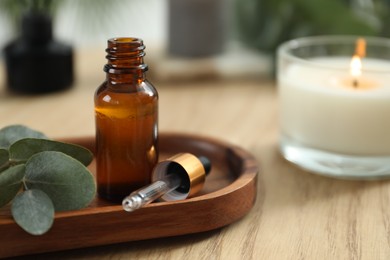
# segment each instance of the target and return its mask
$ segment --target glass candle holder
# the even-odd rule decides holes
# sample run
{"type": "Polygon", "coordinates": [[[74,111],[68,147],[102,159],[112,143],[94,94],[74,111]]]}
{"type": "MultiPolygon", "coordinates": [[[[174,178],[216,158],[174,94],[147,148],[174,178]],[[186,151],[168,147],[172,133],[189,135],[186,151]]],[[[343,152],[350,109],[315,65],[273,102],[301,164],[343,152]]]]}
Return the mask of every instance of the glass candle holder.
{"type": "Polygon", "coordinates": [[[315,173],[334,177],[352,179],[376,179],[390,177],[390,39],[371,37],[363,39],[351,36],[317,36],[291,40],[281,45],[278,50],[278,89],[280,109],[280,149],[284,158],[301,167],[315,173]]]}

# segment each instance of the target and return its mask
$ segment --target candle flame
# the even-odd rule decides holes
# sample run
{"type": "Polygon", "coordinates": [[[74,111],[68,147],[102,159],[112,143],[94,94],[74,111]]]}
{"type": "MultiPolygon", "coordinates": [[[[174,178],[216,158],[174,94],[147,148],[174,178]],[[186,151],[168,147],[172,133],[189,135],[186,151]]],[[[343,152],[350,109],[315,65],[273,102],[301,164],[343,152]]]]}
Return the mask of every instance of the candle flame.
{"type": "Polygon", "coordinates": [[[350,65],[350,71],[352,78],[353,76],[353,81],[352,83],[354,87],[358,87],[358,78],[361,76],[362,72],[362,63],[361,59],[365,56],[366,52],[366,43],[365,39],[361,38],[358,38],[356,42],[355,53],[352,58],[350,65]]]}
{"type": "Polygon", "coordinates": [[[361,59],[357,54],[353,55],[350,65],[350,72],[352,76],[356,78],[360,76],[361,74],[362,64],[361,59]]]}
{"type": "Polygon", "coordinates": [[[364,38],[359,38],[356,40],[355,55],[356,55],[362,58],[365,57],[366,53],[366,42],[364,38]]]}

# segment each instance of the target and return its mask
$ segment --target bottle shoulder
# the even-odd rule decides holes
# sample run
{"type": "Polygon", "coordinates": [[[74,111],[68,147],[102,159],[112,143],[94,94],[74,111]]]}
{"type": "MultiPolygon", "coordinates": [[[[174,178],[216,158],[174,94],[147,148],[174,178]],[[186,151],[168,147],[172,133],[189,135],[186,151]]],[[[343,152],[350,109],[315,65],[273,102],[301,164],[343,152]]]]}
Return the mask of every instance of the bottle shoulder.
{"type": "Polygon", "coordinates": [[[103,92],[119,93],[126,94],[134,94],[141,95],[146,94],[150,96],[158,96],[158,92],[154,85],[147,80],[136,82],[128,82],[117,84],[110,83],[106,80],[100,85],[99,85],[95,92],[96,96],[103,92]]]}
{"type": "Polygon", "coordinates": [[[147,80],[146,80],[142,83],[144,83],[143,87],[147,93],[148,91],[148,93],[153,95],[157,97],[158,97],[158,92],[154,85],[150,82],[147,80]]]}
{"type": "Polygon", "coordinates": [[[96,104],[103,104],[120,105],[128,103],[136,104],[151,103],[157,103],[158,97],[158,93],[155,87],[148,81],[144,81],[139,84],[122,84],[119,86],[111,86],[105,81],[96,89],[94,97],[96,104]]]}

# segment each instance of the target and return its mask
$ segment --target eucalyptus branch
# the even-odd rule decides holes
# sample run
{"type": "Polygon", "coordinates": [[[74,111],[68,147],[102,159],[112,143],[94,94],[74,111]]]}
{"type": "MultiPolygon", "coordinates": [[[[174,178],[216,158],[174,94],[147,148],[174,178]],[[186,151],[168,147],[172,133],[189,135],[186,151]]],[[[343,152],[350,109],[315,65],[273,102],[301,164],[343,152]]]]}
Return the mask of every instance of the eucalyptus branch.
{"type": "Polygon", "coordinates": [[[20,164],[24,164],[28,161],[26,159],[22,160],[14,159],[10,159],[8,165],[9,166],[14,166],[20,164]]]}
{"type": "Polygon", "coordinates": [[[86,167],[93,160],[93,153],[81,146],[48,140],[44,134],[20,125],[16,125],[0,129],[0,145],[1,149],[0,160],[3,164],[0,168],[0,208],[11,202],[11,213],[16,223],[27,232],[34,235],[42,235],[50,229],[54,220],[54,211],[76,210],[87,206],[95,196],[96,186],[93,176],[86,167]]]}
{"type": "Polygon", "coordinates": [[[7,161],[7,162],[0,166],[0,175],[1,173],[2,172],[11,166],[11,165],[10,161],[7,161]]]}

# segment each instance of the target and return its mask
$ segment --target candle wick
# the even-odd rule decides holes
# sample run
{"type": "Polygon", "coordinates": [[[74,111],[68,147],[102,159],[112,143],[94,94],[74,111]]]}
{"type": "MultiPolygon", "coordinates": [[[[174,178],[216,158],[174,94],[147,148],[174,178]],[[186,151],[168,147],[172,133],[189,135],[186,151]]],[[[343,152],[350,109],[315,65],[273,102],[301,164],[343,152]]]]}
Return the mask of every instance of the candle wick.
{"type": "Polygon", "coordinates": [[[354,88],[358,88],[359,84],[358,80],[357,79],[353,79],[353,80],[352,84],[354,88]]]}

